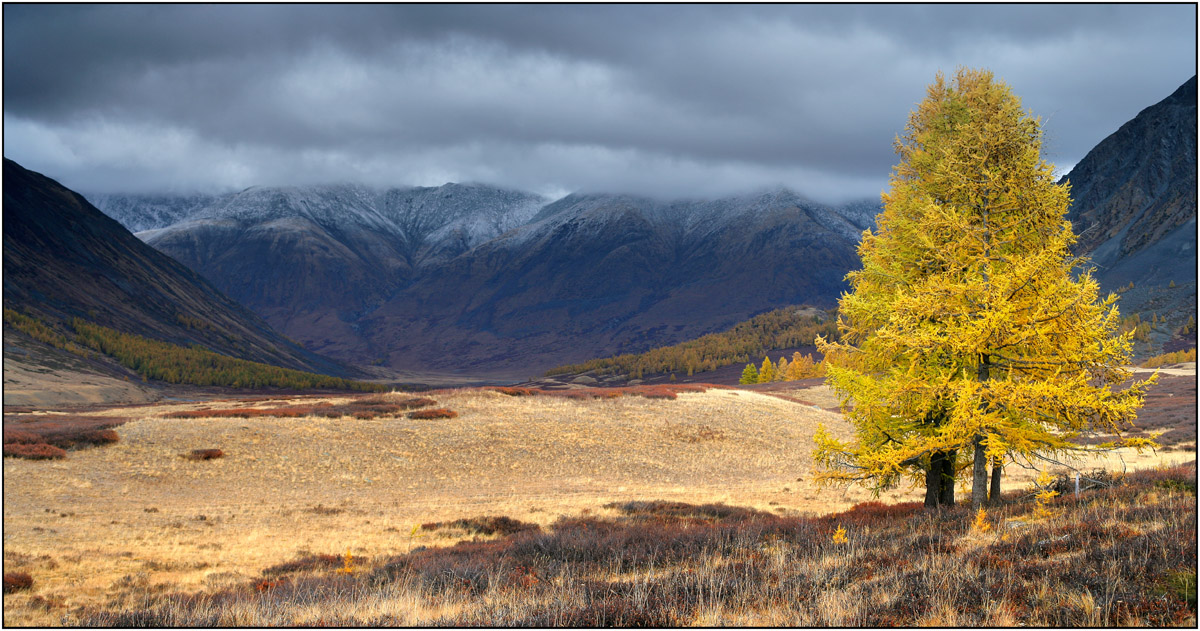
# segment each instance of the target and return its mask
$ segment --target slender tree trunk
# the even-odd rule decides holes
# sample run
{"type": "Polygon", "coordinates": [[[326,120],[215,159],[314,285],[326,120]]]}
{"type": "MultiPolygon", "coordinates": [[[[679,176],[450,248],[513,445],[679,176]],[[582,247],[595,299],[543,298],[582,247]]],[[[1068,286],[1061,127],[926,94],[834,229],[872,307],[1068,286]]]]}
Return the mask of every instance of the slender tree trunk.
{"type": "Polygon", "coordinates": [[[988,506],[995,506],[999,504],[1001,491],[1001,482],[1002,460],[998,458],[992,460],[991,482],[990,486],[988,502],[988,506]]]}
{"type": "Polygon", "coordinates": [[[971,501],[973,510],[978,510],[986,503],[988,486],[987,469],[988,460],[984,444],[985,437],[981,434],[977,434],[973,441],[974,452],[973,475],[972,494],[971,501]]]}
{"type": "Polygon", "coordinates": [[[939,505],[941,490],[943,452],[934,452],[930,458],[930,465],[926,472],[926,491],[924,505],[927,509],[935,508],[939,505]]]}
{"type": "MultiPolygon", "coordinates": [[[[972,510],[979,510],[987,501],[988,484],[987,473],[988,460],[984,445],[985,437],[981,431],[975,435],[972,442],[974,451],[972,490],[972,510]]],[[[985,383],[989,378],[989,368],[990,358],[986,353],[980,356],[980,363],[978,367],[977,377],[980,383],[985,383]]],[[[987,224],[987,215],[985,211],[984,218],[985,229],[987,224]]],[[[985,272],[985,285],[988,278],[985,272]]]]}
{"type": "Polygon", "coordinates": [[[955,467],[957,455],[957,451],[953,450],[945,453],[942,463],[941,478],[941,486],[939,496],[939,505],[953,507],[955,501],[954,495],[955,491],[955,467]]]}

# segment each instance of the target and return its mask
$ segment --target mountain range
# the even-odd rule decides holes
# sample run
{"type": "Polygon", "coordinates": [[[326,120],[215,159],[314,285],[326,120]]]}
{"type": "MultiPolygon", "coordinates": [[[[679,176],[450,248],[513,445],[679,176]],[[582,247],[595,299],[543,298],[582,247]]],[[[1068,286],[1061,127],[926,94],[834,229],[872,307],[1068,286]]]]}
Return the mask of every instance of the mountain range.
{"type": "Polygon", "coordinates": [[[664,201],[625,195],[573,194],[553,202],[536,195],[478,184],[448,184],[440,187],[375,189],[362,186],[258,187],[214,198],[197,208],[191,195],[172,203],[159,196],[95,196],[101,209],[131,226],[146,227],[137,236],[198,272],[309,349],[347,361],[372,362],[399,368],[469,369],[522,374],[616,350],[639,350],[712,332],[782,304],[805,302],[830,306],[844,288],[842,277],[856,259],[854,251],[860,232],[871,225],[879,206],[864,202],[831,208],[784,189],[716,200],[664,201]]]}
{"type": "MultiPolygon", "coordinates": [[[[186,265],[307,348],[347,362],[383,364],[392,368],[528,376],[554,365],[675,343],[726,328],[764,311],[793,303],[831,307],[845,288],[844,274],[857,266],[856,244],[881,208],[874,200],[827,206],[785,189],[711,200],[662,200],[620,194],[572,194],[554,201],[529,193],[476,184],[380,189],[348,184],[299,187],[259,187],[219,196],[91,195],[98,207],[137,232],[139,238],[186,265]]],[[[1099,144],[1062,179],[1071,182],[1074,202],[1069,215],[1080,238],[1075,252],[1092,257],[1104,290],[1138,287],[1122,295],[1122,313],[1149,311],[1180,321],[1195,310],[1196,231],[1196,82],[1194,77],[1169,97],[1146,109],[1099,144]]]]}

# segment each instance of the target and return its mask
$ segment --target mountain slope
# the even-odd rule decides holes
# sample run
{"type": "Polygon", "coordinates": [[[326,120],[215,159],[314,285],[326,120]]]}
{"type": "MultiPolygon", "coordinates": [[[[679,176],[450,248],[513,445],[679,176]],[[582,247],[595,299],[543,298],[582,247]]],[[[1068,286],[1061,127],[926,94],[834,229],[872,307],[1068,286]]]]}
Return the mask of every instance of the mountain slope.
{"type": "Polygon", "coordinates": [[[842,277],[857,261],[853,250],[862,230],[871,224],[879,206],[865,202],[831,209],[784,190],[716,200],[662,201],[623,195],[572,195],[552,203],[533,195],[486,186],[450,184],[441,187],[376,190],[356,186],[252,189],[217,199],[172,225],[138,233],[148,243],[192,267],[293,338],[318,351],[349,361],[386,363],[396,368],[483,369],[527,376],[554,365],[629,350],[643,350],[717,330],[778,306],[803,302],[831,306],[844,287],[842,277]]]}
{"type": "Polygon", "coordinates": [[[1167,98],[1145,109],[1100,143],[1062,179],[1071,182],[1073,201],[1069,216],[1079,237],[1078,253],[1091,255],[1104,289],[1114,289],[1131,281],[1137,284],[1165,285],[1169,282],[1183,283],[1196,281],[1196,177],[1197,81],[1195,75],[1167,98]]]}
{"type": "Polygon", "coordinates": [[[272,325],[313,348],[350,360],[364,362],[374,359],[355,327],[358,319],[415,278],[417,268],[438,263],[496,235],[531,215],[546,201],[537,196],[485,186],[450,184],[441,187],[376,189],[354,185],[295,187],[256,187],[217,198],[172,225],[140,232],[138,236],[211,280],[227,294],[266,318],[272,325]]]}
{"type": "Polygon", "coordinates": [[[390,365],[479,366],[537,371],[553,365],[669,344],[718,330],[777,306],[807,302],[830,307],[844,288],[843,276],[856,262],[856,238],[863,227],[830,209],[783,190],[762,195],[703,202],[662,202],[629,196],[572,195],[544,208],[531,222],[427,272],[362,320],[361,329],[375,348],[387,349],[390,365]]]}
{"type": "Polygon", "coordinates": [[[183,346],[198,344],[225,355],[296,369],[343,375],[352,371],[342,365],[302,349],[273,331],[267,323],[225,296],[191,270],[143,243],[117,222],[101,213],[83,198],[46,177],[4,159],[4,265],[3,288],[5,307],[51,322],[63,322],[75,316],[103,326],[183,346]]]}

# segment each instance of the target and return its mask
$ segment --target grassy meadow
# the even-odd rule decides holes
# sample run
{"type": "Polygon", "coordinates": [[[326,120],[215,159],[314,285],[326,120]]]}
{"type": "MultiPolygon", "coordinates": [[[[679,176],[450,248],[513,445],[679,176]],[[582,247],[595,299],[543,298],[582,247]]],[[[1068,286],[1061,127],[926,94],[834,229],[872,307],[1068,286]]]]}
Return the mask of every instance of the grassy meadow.
{"type": "MultiPolygon", "coordinates": [[[[877,499],[859,488],[819,487],[811,477],[812,437],[819,423],[846,437],[850,431],[827,388],[811,385],[770,391],[692,386],[612,392],[584,389],[534,397],[513,389],[449,390],[413,395],[294,396],[117,407],[86,412],[90,428],[111,417],[119,441],[71,451],[61,460],[4,459],[5,625],[577,625],[1195,625],[1195,441],[1159,453],[1121,454],[1082,467],[1131,471],[1118,486],[1055,499],[1039,510],[1027,491],[1035,472],[1009,466],[1004,482],[1010,500],[980,521],[963,508],[929,514],[918,507],[924,489],[899,488],[877,499]]],[[[6,417],[5,429],[60,427],[72,414],[26,410],[6,417]]]]}

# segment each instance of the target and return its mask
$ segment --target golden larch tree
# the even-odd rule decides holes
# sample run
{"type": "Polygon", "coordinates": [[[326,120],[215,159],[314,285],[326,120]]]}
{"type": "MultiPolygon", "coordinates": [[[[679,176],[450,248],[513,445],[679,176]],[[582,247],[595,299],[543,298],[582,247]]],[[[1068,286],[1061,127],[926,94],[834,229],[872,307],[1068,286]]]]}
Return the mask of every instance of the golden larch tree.
{"type": "Polygon", "coordinates": [[[1075,440],[1084,434],[1119,433],[1132,425],[1149,380],[1118,390],[1131,374],[1121,367],[1131,358],[1130,334],[1121,335],[1115,294],[1102,299],[1087,263],[1069,253],[1075,237],[1065,215],[1070,203],[1068,184],[1057,185],[1052,166],[1041,159],[1041,121],[1024,111],[1010,88],[987,71],[960,69],[950,83],[940,73],[895,143],[900,162],[894,169],[875,231],[866,230],[858,251],[864,267],[847,275],[851,289],[838,303],[840,342],[818,339],[818,348],[826,355],[827,375],[856,431],[854,441],[841,442],[820,431],[815,455],[825,480],[859,481],[879,491],[906,478],[925,481],[927,507],[953,503],[954,477],[968,465],[973,473],[972,504],[978,508],[988,501],[987,464],[993,464],[993,496],[998,495],[1001,462],[1015,458],[1053,458],[1064,453],[1093,450],[1075,440]]]}

